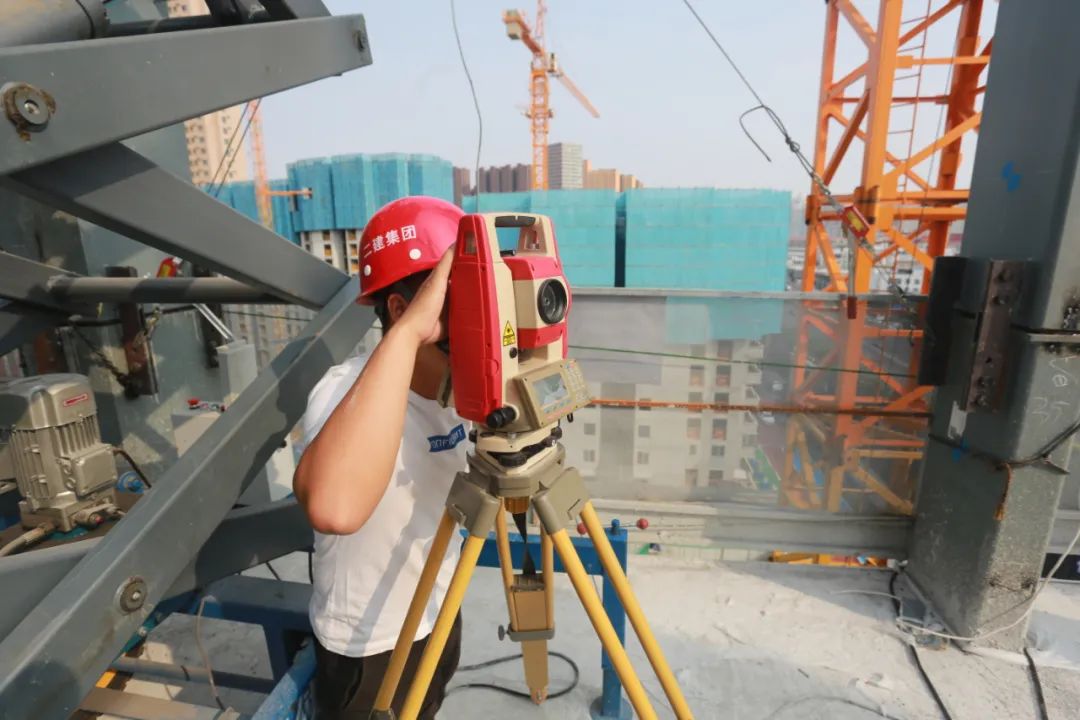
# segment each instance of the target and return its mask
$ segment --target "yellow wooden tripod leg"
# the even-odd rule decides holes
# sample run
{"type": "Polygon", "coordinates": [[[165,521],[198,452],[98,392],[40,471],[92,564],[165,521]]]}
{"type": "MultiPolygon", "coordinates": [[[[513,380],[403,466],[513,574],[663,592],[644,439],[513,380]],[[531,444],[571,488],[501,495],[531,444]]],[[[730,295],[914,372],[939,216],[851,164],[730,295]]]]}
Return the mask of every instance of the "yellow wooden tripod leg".
{"type": "Polygon", "coordinates": [[[496,518],[496,545],[498,553],[500,569],[508,608],[510,626],[511,630],[519,625],[516,614],[516,609],[511,597],[511,589],[513,585],[513,567],[508,534],[505,508],[501,505],[496,518]]]}
{"type": "Polygon", "coordinates": [[[421,709],[437,665],[444,649],[454,622],[459,611],[466,591],[486,538],[469,535],[462,548],[461,555],[435,623],[434,629],[429,637],[401,712],[400,720],[416,720],[421,709]]]}
{"type": "Polygon", "coordinates": [[[435,580],[442,565],[451,538],[456,527],[456,523],[449,513],[444,511],[404,621],[378,692],[374,706],[376,712],[389,712],[422,616],[427,606],[435,580]]]}
{"type": "Polygon", "coordinates": [[[594,586],[589,578],[565,529],[562,529],[550,535],[555,548],[586,612],[623,685],[630,702],[638,716],[643,720],[655,720],[657,716],[649,701],[645,691],[603,607],[594,586]]]}
{"type": "Polygon", "coordinates": [[[591,501],[587,501],[584,505],[580,516],[597,551],[600,561],[618,596],[647,656],[649,661],[661,684],[678,720],[687,720],[693,717],[692,713],[653,633],[605,533],[591,501]]]}
{"type": "Polygon", "coordinates": [[[554,568],[553,545],[550,537],[545,528],[541,525],[541,540],[542,574],[545,590],[546,616],[546,627],[554,629],[554,568]]]}

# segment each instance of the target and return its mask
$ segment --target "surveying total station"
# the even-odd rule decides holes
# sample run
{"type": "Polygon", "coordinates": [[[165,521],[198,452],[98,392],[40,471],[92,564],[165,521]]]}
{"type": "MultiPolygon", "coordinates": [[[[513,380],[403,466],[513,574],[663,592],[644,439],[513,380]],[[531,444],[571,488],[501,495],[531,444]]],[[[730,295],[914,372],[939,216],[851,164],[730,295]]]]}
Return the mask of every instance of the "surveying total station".
{"type": "Polygon", "coordinates": [[[591,401],[578,363],[567,357],[570,290],[561,267],[551,220],[542,215],[493,213],[464,215],[460,223],[448,288],[451,381],[444,386],[443,402],[452,400],[460,416],[474,423],[467,470],[457,474],[450,489],[445,510],[377,696],[372,718],[394,718],[391,708],[419,623],[447,548],[459,522],[469,534],[401,711],[401,720],[416,720],[484,543],[493,527],[509,615],[509,638],[522,644],[526,680],[535,703],[543,702],[548,692],[547,641],[554,636],[554,551],[558,555],[638,717],[648,719],[657,717],[566,530],[580,517],[672,707],[679,720],[693,717],[609,542],[577,470],[565,466],[560,421],[591,401]],[[541,571],[538,575],[527,547],[521,573],[513,573],[506,513],[510,513],[523,536],[530,506],[540,521],[541,571]],[[498,231],[518,235],[514,249],[500,250],[498,231]]]}

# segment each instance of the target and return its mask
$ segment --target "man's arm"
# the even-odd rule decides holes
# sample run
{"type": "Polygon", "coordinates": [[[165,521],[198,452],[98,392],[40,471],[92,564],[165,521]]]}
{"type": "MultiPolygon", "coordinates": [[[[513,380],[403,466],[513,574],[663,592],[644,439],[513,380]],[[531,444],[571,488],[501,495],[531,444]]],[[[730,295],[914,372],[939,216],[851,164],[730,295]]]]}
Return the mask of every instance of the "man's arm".
{"type": "Polygon", "coordinates": [[[357,531],[369,518],[389,484],[402,438],[408,395],[417,352],[421,345],[437,342],[444,334],[443,310],[452,255],[452,247],[421,287],[402,315],[387,331],[355,382],[302,455],[293,480],[294,492],[314,529],[325,534],[350,534],[357,531]]]}

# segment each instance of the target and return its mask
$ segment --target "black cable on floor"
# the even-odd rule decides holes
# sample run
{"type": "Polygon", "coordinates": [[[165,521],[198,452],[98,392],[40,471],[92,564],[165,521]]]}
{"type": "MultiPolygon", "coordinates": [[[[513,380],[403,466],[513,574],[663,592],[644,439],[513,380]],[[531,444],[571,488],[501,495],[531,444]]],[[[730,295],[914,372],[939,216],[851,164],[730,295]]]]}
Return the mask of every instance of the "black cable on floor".
{"type": "MultiPolygon", "coordinates": [[[[533,701],[530,693],[492,683],[465,683],[449,688],[445,694],[449,695],[460,690],[469,689],[486,689],[496,691],[508,695],[533,701]]],[[[548,695],[546,699],[554,699],[566,695],[578,686],[580,674],[579,668],[575,661],[566,655],[558,652],[549,652],[548,656],[560,658],[570,666],[573,674],[573,678],[568,686],[548,695]]],[[[464,672],[477,670],[520,659],[523,655],[518,653],[470,665],[458,667],[457,672],[464,672]]]]}
{"type": "MultiPolygon", "coordinates": [[[[944,720],[954,720],[944,701],[923,665],[916,649],[912,644],[905,642],[909,655],[940,710],[944,720]]],[[[895,590],[896,581],[900,573],[894,571],[889,582],[889,592],[893,597],[894,609],[898,618],[901,618],[901,604],[895,590]]]]}
{"type": "Polygon", "coordinates": [[[1030,653],[1029,648],[1025,647],[1024,654],[1027,659],[1033,682],[1041,720],[1050,720],[1042,684],[1039,675],[1037,667],[1030,653]]]}

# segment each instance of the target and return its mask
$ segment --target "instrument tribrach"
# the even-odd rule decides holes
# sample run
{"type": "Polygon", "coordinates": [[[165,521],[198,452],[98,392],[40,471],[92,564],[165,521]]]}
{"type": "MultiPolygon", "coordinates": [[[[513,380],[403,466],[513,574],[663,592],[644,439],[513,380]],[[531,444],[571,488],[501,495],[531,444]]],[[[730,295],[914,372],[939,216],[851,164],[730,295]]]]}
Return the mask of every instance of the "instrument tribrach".
{"type": "Polygon", "coordinates": [[[509,638],[522,644],[526,681],[534,702],[543,702],[548,692],[547,641],[554,636],[554,552],[558,552],[569,578],[639,718],[657,717],[565,528],[582,521],[670,703],[679,720],[693,717],[607,538],[578,471],[565,465],[560,421],[591,402],[583,375],[575,361],[567,358],[567,317],[572,300],[562,268],[550,219],[538,214],[469,214],[461,219],[448,290],[451,382],[444,388],[444,403],[451,393],[458,414],[474,423],[467,470],[457,474],[449,493],[445,510],[376,699],[372,718],[394,718],[391,706],[421,618],[457,523],[468,531],[455,572],[401,709],[401,720],[416,719],[485,541],[494,527],[509,616],[509,638]],[[514,574],[505,514],[509,512],[524,535],[526,514],[531,506],[541,525],[541,571],[538,575],[527,549],[521,573],[514,574]],[[514,249],[500,250],[499,233],[518,236],[514,249]]]}

